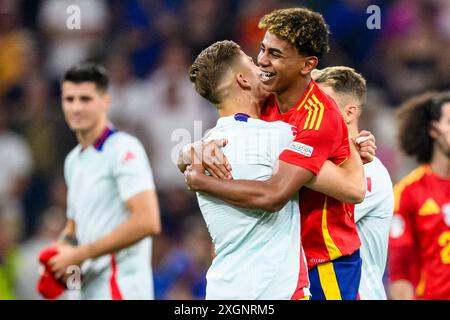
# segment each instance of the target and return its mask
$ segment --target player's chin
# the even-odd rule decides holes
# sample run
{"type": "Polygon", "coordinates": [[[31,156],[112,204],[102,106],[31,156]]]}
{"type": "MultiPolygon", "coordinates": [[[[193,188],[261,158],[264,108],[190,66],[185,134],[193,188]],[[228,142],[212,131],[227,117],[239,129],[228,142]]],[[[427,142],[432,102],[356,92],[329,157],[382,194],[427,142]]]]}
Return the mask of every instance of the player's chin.
{"type": "Polygon", "coordinates": [[[73,131],[78,132],[82,132],[89,131],[90,126],[84,123],[80,122],[74,122],[70,123],[70,129],[73,131]]]}
{"type": "Polygon", "coordinates": [[[276,83],[272,82],[262,82],[260,87],[260,91],[266,93],[264,94],[268,94],[276,92],[276,87],[277,89],[276,83]]]}

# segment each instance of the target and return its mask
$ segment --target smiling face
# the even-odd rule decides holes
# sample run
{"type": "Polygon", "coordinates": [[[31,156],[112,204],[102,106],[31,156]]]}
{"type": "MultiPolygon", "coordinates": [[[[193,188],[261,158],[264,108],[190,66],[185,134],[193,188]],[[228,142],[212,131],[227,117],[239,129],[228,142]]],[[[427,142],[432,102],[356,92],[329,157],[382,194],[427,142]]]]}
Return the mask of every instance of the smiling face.
{"type": "Polygon", "coordinates": [[[268,31],[267,31],[261,44],[261,48],[258,57],[258,62],[260,69],[260,78],[263,84],[264,89],[272,93],[280,94],[289,89],[302,75],[302,68],[307,58],[300,55],[295,47],[287,41],[268,31]]]}
{"type": "Polygon", "coordinates": [[[98,125],[99,121],[106,120],[106,115],[110,99],[108,93],[98,90],[95,82],[89,82],[75,83],[68,81],[64,81],[62,87],[62,103],[64,115],[67,123],[71,130],[78,132],[88,132],[93,129],[98,125]]]}

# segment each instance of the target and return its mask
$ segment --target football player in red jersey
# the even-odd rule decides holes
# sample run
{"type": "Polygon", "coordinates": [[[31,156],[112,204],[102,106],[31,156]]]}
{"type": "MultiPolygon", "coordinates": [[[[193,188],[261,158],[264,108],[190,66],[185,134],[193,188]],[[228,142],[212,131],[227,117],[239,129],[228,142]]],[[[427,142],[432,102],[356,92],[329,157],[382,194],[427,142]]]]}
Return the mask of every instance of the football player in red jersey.
{"type": "MultiPolygon", "coordinates": [[[[263,209],[269,211],[276,211],[283,207],[292,195],[300,189],[300,196],[302,223],[302,240],[310,272],[311,291],[313,299],[357,299],[361,270],[361,260],[359,256],[360,242],[354,220],[353,206],[311,190],[300,188],[312,180],[327,159],[337,164],[345,162],[350,153],[347,127],[334,101],[319,89],[311,77],[311,71],[318,65],[318,60],[329,50],[328,41],[328,28],[321,15],[304,8],[277,10],[263,17],[259,26],[267,31],[262,43],[258,61],[261,71],[261,80],[265,89],[273,94],[262,111],[261,119],[269,121],[281,120],[289,123],[296,127],[297,135],[294,141],[280,156],[279,167],[268,181],[237,181],[219,180],[204,175],[203,169],[194,166],[189,168],[187,176],[191,189],[206,192],[239,207],[263,209]]],[[[362,164],[354,170],[359,170],[362,178],[362,195],[365,189],[363,168],[362,164]]],[[[362,201],[362,197],[354,201],[362,201]]]]}
{"type": "Polygon", "coordinates": [[[400,181],[394,188],[395,200],[394,214],[391,230],[389,248],[389,268],[390,282],[389,291],[392,299],[450,299],[450,92],[443,93],[428,93],[415,97],[408,101],[398,110],[399,130],[399,140],[401,148],[406,154],[415,158],[421,165],[400,181]]]}

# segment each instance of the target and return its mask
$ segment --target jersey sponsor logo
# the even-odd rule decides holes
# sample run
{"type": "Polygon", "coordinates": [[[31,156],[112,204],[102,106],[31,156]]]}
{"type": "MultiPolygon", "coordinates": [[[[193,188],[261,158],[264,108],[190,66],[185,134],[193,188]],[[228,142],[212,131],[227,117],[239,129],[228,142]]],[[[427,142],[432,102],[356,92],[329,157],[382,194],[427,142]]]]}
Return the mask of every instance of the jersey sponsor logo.
{"type": "Polygon", "coordinates": [[[450,203],[443,204],[442,211],[444,215],[444,220],[448,227],[449,225],[450,227],[450,203]]]}
{"type": "Polygon", "coordinates": [[[313,152],[314,148],[305,144],[298,142],[293,141],[291,144],[287,149],[305,156],[307,157],[311,157],[313,152]]]}
{"type": "Polygon", "coordinates": [[[126,163],[130,161],[135,159],[136,158],[135,154],[131,151],[128,151],[125,155],[122,161],[122,163],[126,163]]]}
{"type": "Polygon", "coordinates": [[[439,206],[434,199],[430,198],[428,198],[424,203],[420,209],[419,209],[418,213],[420,216],[424,216],[435,215],[440,213],[440,208],[439,206]]]}
{"type": "Polygon", "coordinates": [[[402,216],[398,214],[394,214],[392,218],[390,233],[390,236],[393,238],[397,238],[401,237],[404,233],[405,231],[405,222],[402,216]]]}

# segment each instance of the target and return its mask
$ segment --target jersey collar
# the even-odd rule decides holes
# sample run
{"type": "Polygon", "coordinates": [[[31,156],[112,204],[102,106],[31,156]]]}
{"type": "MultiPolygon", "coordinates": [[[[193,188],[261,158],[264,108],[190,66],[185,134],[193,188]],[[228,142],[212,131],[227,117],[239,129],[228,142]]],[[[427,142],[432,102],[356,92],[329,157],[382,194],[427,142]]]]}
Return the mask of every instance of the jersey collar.
{"type": "Polygon", "coordinates": [[[117,132],[117,130],[109,126],[107,126],[103,131],[100,137],[94,142],[93,147],[98,151],[102,151],[104,145],[107,139],[113,134],[117,132]]]}

